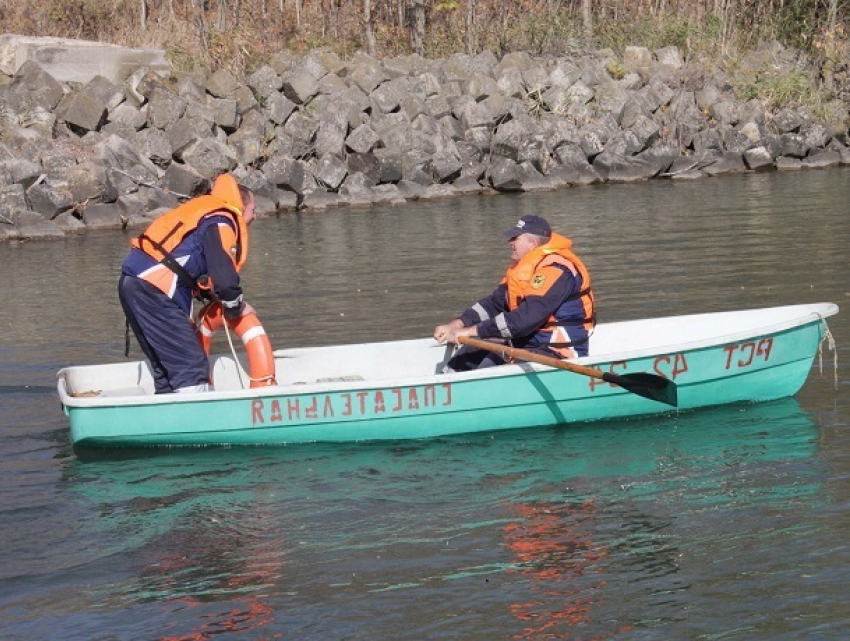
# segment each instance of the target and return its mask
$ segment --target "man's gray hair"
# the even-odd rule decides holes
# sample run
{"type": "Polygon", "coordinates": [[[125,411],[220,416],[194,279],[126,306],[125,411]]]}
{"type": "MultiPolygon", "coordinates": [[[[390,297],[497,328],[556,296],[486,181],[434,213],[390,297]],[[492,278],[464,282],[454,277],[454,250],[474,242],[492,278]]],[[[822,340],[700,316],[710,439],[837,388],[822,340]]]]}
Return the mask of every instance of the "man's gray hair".
{"type": "Polygon", "coordinates": [[[545,236],[534,234],[527,234],[537,240],[538,244],[540,245],[544,245],[547,243],[551,240],[551,236],[545,236]]]}

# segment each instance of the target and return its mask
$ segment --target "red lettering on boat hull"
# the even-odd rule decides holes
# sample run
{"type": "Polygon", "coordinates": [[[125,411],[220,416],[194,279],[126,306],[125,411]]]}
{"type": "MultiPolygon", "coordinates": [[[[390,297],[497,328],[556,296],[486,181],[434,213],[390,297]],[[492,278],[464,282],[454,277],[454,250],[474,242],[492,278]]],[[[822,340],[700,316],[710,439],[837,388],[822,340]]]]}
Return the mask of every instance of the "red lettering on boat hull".
{"type": "Polygon", "coordinates": [[[403,413],[412,414],[441,411],[443,407],[452,406],[452,383],[397,388],[330,393],[268,399],[256,398],[251,401],[250,408],[252,424],[300,424],[338,418],[363,418],[378,417],[391,413],[399,414],[403,413]]]}

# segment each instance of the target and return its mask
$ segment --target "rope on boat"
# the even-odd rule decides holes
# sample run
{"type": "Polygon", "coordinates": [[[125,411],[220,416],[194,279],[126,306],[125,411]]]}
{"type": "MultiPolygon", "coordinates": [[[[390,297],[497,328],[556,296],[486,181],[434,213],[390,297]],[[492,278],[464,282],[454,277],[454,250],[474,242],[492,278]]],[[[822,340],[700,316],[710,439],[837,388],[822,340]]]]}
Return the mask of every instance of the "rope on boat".
{"type": "MultiPolygon", "coordinates": [[[[241,374],[239,362],[236,354],[228,324],[226,319],[224,319],[224,327],[226,335],[230,348],[232,354],[234,359],[235,366],[241,389],[245,389],[244,381],[243,380],[241,374]]],[[[223,309],[222,312],[223,315],[223,309]]]]}
{"type": "MultiPolygon", "coordinates": [[[[263,376],[258,378],[254,378],[250,376],[248,377],[250,382],[254,383],[255,382],[266,382],[275,379],[275,376],[271,375],[266,375],[268,376],[263,376]]],[[[241,379],[240,377],[240,381],[241,383],[241,379]]],[[[244,390],[244,386],[243,384],[243,388],[244,390]]],[[[268,384],[270,383],[265,383],[268,384]]]]}
{"type": "Polygon", "coordinates": [[[821,375],[823,375],[823,363],[822,352],[824,342],[826,342],[829,350],[833,353],[834,377],[834,389],[838,390],[838,355],[835,340],[824,317],[819,314],[818,315],[824,327],[824,332],[818,346],[818,351],[819,367],[821,375]]]}
{"type": "MultiPolygon", "coordinates": [[[[234,361],[236,371],[240,386],[241,389],[246,389],[241,375],[240,366],[230,332],[226,318],[223,323],[226,335],[234,361]]],[[[203,322],[203,317],[199,316],[197,324],[200,328],[203,322]]]]}

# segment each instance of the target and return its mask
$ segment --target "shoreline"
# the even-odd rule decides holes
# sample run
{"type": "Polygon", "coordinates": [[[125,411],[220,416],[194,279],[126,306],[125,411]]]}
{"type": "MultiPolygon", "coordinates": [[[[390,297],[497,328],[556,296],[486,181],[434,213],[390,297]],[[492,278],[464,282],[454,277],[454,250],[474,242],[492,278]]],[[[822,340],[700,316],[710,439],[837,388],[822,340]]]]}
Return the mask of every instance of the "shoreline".
{"type": "MultiPolygon", "coordinates": [[[[119,85],[99,75],[86,82],[59,82],[34,62],[25,62],[13,77],[0,79],[0,241],[59,239],[97,229],[141,228],[188,196],[200,193],[217,174],[228,171],[257,194],[260,216],[301,210],[318,212],[333,207],[361,208],[467,195],[547,191],[582,185],[663,179],[690,180],[741,172],[802,170],[850,164],[847,104],[835,100],[819,119],[805,108],[773,107],[765,100],[736,98],[736,78],[704,63],[685,64],[675,46],[652,51],[628,46],[621,59],[608,50],[572,58],[536,58],[516,52],[497,59],[488,52],[430,61],[415,55],[379,60],[360,53],[345,61],[325,48],[299,57],[282,52],[244,80],[220,69],[206,77],[173,75],[141,67],[119,85]]],[[[788,73],[805,68],[803,55],[772,42],[751,53],[737,73],[788,73]]]]}

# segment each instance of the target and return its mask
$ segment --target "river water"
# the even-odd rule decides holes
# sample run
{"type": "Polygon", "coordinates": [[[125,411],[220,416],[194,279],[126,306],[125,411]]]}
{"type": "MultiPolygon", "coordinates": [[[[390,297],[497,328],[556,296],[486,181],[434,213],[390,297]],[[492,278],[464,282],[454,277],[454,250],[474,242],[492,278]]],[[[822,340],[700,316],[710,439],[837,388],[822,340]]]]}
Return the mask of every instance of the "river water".
{"type": "Polygon", "coordinates": [[[0,631],[3,639],[845,639],[850,632],[846,592],[850,577],[850,218],[847,205],[850,170],[828,170],[577,188],[548,193],[411,203],[401,207],[284,215],[255,222],[245,288],[276,348],[421,337],[496,285],[509,255],[500,233],[524,213],[541,213],[572,240],[592,272],[602,321],[824,301],[845,307],[828,325],[837,343],[838,371],[828,350],[796,398],[762,405],[743,405],[644,419],[400,443],[74,453],[54,389],[55,372],[63,366],[123,359],[123,321],[116,294],[116,277],[128,243],[123,232],[98,232],[60,242],[0,245],[0,631]]]}

